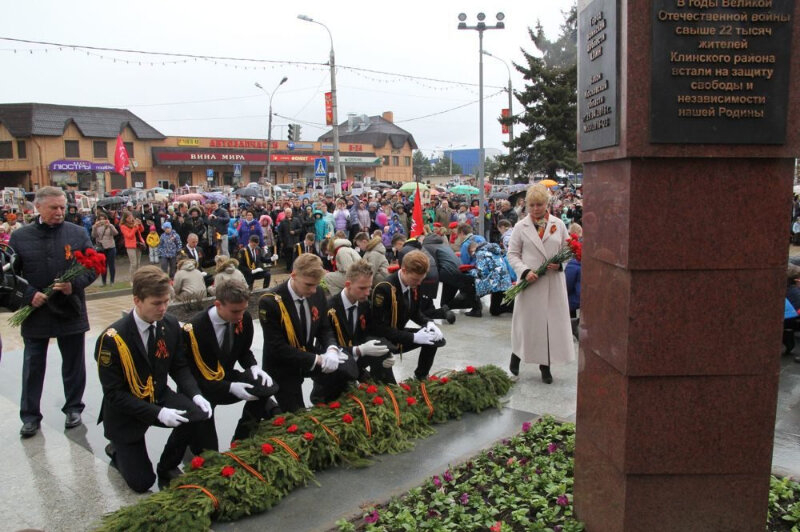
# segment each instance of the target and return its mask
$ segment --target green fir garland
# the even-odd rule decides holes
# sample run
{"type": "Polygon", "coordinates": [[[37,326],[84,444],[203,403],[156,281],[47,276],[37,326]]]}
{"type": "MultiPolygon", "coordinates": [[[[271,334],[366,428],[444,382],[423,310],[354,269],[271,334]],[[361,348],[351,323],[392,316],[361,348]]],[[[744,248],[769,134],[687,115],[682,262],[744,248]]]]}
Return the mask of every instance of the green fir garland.
{"type": "Polygon", "coordinates": [[[229,521],[268,510],[291,491],[313,480],[314,472],[342,464],[358,467],[369,465],[369,456],[409,451],[413,446],[413,440],[432,434],[431,424],[458,418],[465,412],[479,412],[490,407],[500,408],[500,400],[511,388],[512,383],[504,370],[490,365],[435,376],[425,382],[410,380],[398,385],[361,384],[359,388],[329,404],[263,421],[250,438],[234,443],[227,453],[206,451],[185,468],[185,474],[173,481],[169,488],[152,495],[137,503],[104,516],[98,531],[143,531],[209,530],[212,520],[229,521]]]}

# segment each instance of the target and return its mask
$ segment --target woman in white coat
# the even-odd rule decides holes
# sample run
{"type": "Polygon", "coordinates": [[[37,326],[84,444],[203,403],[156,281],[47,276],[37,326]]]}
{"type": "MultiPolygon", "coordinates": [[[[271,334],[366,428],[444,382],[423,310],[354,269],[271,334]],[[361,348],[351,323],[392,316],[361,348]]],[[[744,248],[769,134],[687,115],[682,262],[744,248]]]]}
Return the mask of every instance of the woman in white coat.
{"type": "Polygon", "coordinates": [[[575,355],[572,337],[565,277],[562,264],[550,264],[545,275],[538,277],[534,272],[538,267],[565,245],[569,235],[564,223],[557,217],[548,214],[547,209],[550,198],[549,190],[542,185],[533,185],[526,194],[527,215],[514,226],[510,240],[507,257],[518,278],[527,280],[529,286],[516,296],[512,318],[512,352],[510,370],[516,376],[519,372],[520,356],[527,363],[538,363],[545,383],[552,383],[550,365],[567,363],[573,360],[575,355]]]}

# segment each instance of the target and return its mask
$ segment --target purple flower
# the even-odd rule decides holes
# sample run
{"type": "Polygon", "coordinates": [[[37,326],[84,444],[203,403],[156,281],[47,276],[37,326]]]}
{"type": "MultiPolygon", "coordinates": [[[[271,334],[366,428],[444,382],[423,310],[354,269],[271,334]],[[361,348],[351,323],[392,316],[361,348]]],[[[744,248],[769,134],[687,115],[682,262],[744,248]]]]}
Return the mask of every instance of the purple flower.
{"type": "Polygon", "coordinates": [[[441,487],[442,484],[441,481],[438,476],[434,476],[432,480],[435,487],[437,488],[441,487]]]}
{"type": "Polygon", "coordinates": [[[508,445],[512,442],[511,441],[509,438],[506,438],[502,440],[502,443],[507,446],[508,445]]]}
{"type": "Polygon", "coordinates": [[[374,511],[370,514],[364,517],[364,521],[369,524],[376,523],[379,519],[379,515],[377,510],[372,510],[374,511]]]}
{"type": "Polygon", "coordinates": [[[549,443],[547,447],[547,450],[548,454],[552,454],[556,452],[558,449],[558,448],[557,444],[553,443],[549,443]]]}
{"type": "Polygon", "coordinates": [[[542,470],[541,469],[537,467],[535,470],[535,472],[537,475],[541,475],[542,474],[542,470]]]}
{"type": "Polygon", "coordinates": [[[450,471],[448,470],[447,469],[443,475],[444,480],[447,482],[449,482],[453,480],[453,477],[450,471]]]}
{"type": "Polygon", "coordinates": [[[531,429],[532,423],[530,422],[525,422],[522,424],[522,428],[523,432],[527,433],[531,429]]]}
{"type": "Polygon", "coordinates": [[[469,496],[467,493],[463,493],[460,497],[460,501],[462,505],[466,505],[467,504],[469,500],[469,496]]]}
{"type": "Polygon", "coordinates": [[[494,452],[492,451],[488,451],[487,456],[491,461],[494,457],[494,452]]]}
{"type": "Polygon", "coordinates": [[[562,494],[563,495],[559,495],[556,501],[556,503],[560,506],[567,506],[569,505],[569,501],[567,496],[562,494]]]}
{"type": "Polygon", "coordinates": [[[519,462],[521,466],[525,466],[529,461],[529,458],[525,457],[524,457],[520,459],[519,462]]]}
{"type": "Polygon", "coordinates": [[[429,509],[427,514],[429,518],[435,518],[440,517],[440,516],[439,512],[433,509],[429,509]]]}
{"type": "Polygon", "coordinates": [[[553,532],[561,532],[562,530],[562,526],[560,525],[554,525],[553,530],[553,532]]]}

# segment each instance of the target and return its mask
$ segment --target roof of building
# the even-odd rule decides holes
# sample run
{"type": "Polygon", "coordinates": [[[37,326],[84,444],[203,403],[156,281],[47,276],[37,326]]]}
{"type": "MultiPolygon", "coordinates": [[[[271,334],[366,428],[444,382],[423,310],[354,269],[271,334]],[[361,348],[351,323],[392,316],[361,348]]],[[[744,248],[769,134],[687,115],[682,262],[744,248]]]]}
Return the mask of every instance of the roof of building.
{"type": "MultiPolygon", "coordinates": [[[[374,116],[368,117],[364,115],[351,115],[348,120],[338,126],[340,144],[344,142],[351,143],[372,144],[375,148],[382,148],[388,141],[394,149],[401,149],[407,141],[412,149],[417,149],[418,147],[412,135],[381,116],[374,116]]],[[[330,142],[333,138],[333,129],[318,137],[319,142],[330,142]]]]}
{"type": "Polygon", "coordinates": [[[37,103],[17,103],[13,104],[0,104],[0,121],[14,137],[47,136],[61,136],[71,121],[85,137],[108,138],[115,138],[127,124],[139,139],[165,139],[164,135],[131,112],[125,109],[73,106],[37,103]]]}

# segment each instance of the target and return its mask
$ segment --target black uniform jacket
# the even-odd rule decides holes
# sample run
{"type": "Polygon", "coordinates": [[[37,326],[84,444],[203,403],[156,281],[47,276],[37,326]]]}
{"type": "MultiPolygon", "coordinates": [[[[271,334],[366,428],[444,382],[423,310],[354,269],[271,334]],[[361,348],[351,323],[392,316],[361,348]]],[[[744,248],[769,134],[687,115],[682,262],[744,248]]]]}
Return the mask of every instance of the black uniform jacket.
{"type": "Polygon", "coordinates": [[[376,336],[383,337],[394,343],[406,346],[413,345],[413,332],[404,329],[408,321],[411,320],[423,327],[430,320],[423,315],[420,310],[420,296],[418,288],[408,288],[411,292],[411,301],[410,306],[402,290],[398,272],[394,272],[373,288],[372,299],[371,328],[376,336]]]}
{"type": "Polygon", "coordinates": [[[249,382],[249,368],[258,363],[251,350],[254,331],[252,318],[247,311],[240,322],[233,324],[232,347],[228,354],[222,351],[207,309],[192,317],[183,329],[184,347],[190,368],[204,397],[214,404],[229,403],[229,391],[231,382],[249,382]],[[210,380],[200,371],[200,362],[216,377],[210,380]],[[196,342],[198,354],[195,354],[188,328],[189,324],[196,342]],[[247,376],[233,368],[237,362],[245,370],[247,376]],[[220,368],[225,374],[217,380],[216,375],[220,368]],[[200,361],[196,360],[199,355],[200,361]]]}
{"type": "MultiPolygon", "coordinates": [[[[100,380],[104,394],[98,422],[103,422],[106,439],[114,441],[131,443],[141,439],[149,426],[158,423],[158,413],[175,393],[167,386],[167,375],[171,376],[178,385],[180,393],[190,398],[201,392],[186,362],[178,320],[168,314],[156,325],[156,348],[153,356],[148,356],[135,323],[132,312],[114,323],[97,340],[95,352],[100,380]],[[116,341],[108,334],[113,328],[129,351],[138,382],[146,386],[148,378],[152,377],[152,402],[150,396],[142,398],[135,396],[123,366],[116,341]]],[[[197,412],[186,412],[193,417],[197,412]]]]}
{"type": "Polygon", "coordinates": [[[272,377],[279,381],[285,379],[300,381],[305,377],[311,376],[312,370],[317,354],[322,353],[331,345],[337,345],[326,314],[328,309],[323,289],[317,286],[317,292],[305,300],[311,315],[309,339],[304,342],[301,338],[301,329],[297,306],[289,291],[287,280],[261,296],[259,303],[259,318],[264,336],[263,359],[263,367],[272,377]],[[298,339],[299,345],[292,345],[279,305],[278,297],[283,304],[292,327],[298,339]]]}

